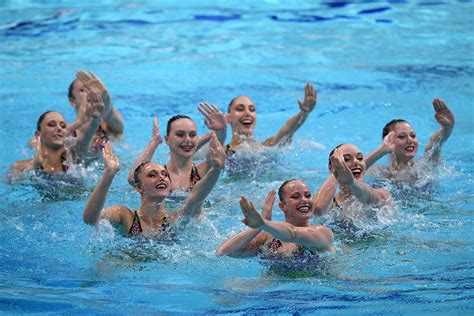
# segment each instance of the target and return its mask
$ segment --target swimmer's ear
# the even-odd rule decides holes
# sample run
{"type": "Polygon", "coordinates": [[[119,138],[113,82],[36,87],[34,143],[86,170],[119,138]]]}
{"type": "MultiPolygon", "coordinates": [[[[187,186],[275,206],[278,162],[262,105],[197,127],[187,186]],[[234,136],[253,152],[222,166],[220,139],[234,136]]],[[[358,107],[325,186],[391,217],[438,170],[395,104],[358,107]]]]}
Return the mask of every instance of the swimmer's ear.
{"type": "Polygon", "coordinates": [[[134,186],[136,191],[140,193],[141,194],[143,194],[143,190],[141,185],[137,183],[135,183],[134,186]]]}
{"type": "Polygon", "coordinates": [[[71,106],[74,108],[76,108],[77,104],[77,103],[74,97],[69,97],[69,101],[71,106]]]}
{"type": "Polygon", "coordinates": [[[280,209],[285,213],[286,211],[286,203],[284,201],[280,201],[279,204],[280,209]]]}
{"type": "Polygon", "coordinates": [[[35,138],[38,139],[40,138],[40,132],[39,131],[35,131],[35,138]]]}
{"type": "Polygon", "coordinates": [[[165,143],[169,146],[168,140],[169,142],[169,137],[167,134],[165,137],[165,143]]]}

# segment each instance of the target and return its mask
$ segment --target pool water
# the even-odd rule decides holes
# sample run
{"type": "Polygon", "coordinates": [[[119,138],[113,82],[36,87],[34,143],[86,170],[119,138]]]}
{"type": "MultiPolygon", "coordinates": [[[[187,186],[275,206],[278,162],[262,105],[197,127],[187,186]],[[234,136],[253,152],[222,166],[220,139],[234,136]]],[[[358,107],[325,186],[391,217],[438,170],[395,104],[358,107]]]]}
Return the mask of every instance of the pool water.
{"type": "MultiPolygon", "coordinates": [[[[118,236],[106,223],[96,229],[82,223],[82,212],[88,196],[101,176],[101,163],[72,173],[78,185],[63,189],[70,179],[24,181],[13,185],[0,182],[0,263],[0,311],[4,313],[95,313],[100,314],[205,313],[268,314],[272,313],[393,314],[470,314],[474,313],[473,188],[474,6],[473,1],[272,1],[191,1],[178,4],[173,1],[151,2],[100,1],[86,7],[63,0],[41,4],[35,1],[2,2],[0,13],[0,87],[2,122],[0,129],[0,169],[4,175],[15,160],[30,158],[34,153],[25,146],[34,132],[37,117],[49,108],[61,111],[70,122],[75,115],[67,100],[67,89],[77,69],[91,70],[103,79],[126,123],[125,138],[113,146],[123,165],[109,192],[108,204],[124,204],[136,209],[140,196],[127,185],[127,171],[151,135],[153,115],[158,117],[162,132],[168,119],[179,112],[194,117],[202,134],[207,130],[196,107],[200,101],[212,102],[224,110],[235,95],[249,95],[254,101],[258,110],[257,137],[262,140],[275,134],[280,126],[299,109],[295,99],[302,99],[306,81],[318,88],[318,105],[289,147],[245,159],[256,164],[251,169],[224,173],[206,205],[205,215],[169,240],[132,241],[118,236]],[[420,153],[438,127],[430,101],[436,96],[446,101],[456,115],[456,127],[443,149],[444,164],[429,176],[431,185],[423,190],[388,186],[398,201],[376,222],[362,221],[356,233],[338,232],[331,217],[317,219],[335,229],[336,255],[324,255],[312,262],[281,263],[260,259],[237,259],[214,256],[215,250],[225,239],[244,229],[237,199],[244,194],[261,207],[268,191],[290,178],[302,178],[315,192],[327,177],[327,155],[334,146],[346,142],[354,143],[367,153],[380,144],[382,127],[394,117],[410,120],[420,139],[420,153]]],[[[168,158],[166,145],[159,148],[153,160],[164,163],[168,158]]],[[[274,208],[274,220],[284,220],[281,212],[274,208]]],[[[376,177],[368,177],[368,182],[386,185],[376,177]]]]}

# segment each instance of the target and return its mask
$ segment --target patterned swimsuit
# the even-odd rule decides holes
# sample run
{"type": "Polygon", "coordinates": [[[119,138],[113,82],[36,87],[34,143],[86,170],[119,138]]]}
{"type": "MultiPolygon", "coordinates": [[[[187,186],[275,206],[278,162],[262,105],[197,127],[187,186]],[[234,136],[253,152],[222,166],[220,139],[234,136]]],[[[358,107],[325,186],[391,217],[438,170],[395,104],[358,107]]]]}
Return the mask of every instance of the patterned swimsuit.
{"type": "MultiPolygon", "coordinates": [[[[201,178],[197,169],[196,165],[193,162],[190,178],[190,184],[186,190],[187,191],[191,191],[196,183],[201,180],[201,178]]],[[[164,165],[164,167],[168,173],[168,177],[171,183],[171,178],[169,174],[170,174],[168,170],[166,165],[164,165]]]]}
{"type": "MultiPolygon", "coordinates": [[[[134,217],[133,222],[130,228],[128,233],[128,237],[135,237],[140,235],[143,231],[138,214],[138,210],[134,212],[134,217]]],[[[170,225],[168,218],[165,216],[163,219],[161,227],[161,231],[166,231],[170,225]]]]}

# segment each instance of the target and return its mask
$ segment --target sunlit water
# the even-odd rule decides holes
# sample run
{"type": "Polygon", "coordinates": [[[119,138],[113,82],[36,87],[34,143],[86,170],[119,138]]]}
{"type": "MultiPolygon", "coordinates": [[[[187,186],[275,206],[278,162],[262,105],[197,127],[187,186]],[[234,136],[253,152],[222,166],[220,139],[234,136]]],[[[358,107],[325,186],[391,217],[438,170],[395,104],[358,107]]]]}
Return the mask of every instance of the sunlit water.
{"type": "MultiPolygon", "coordinates": [[[[85,8],[65,1],[52,4],[2,2],[0,13],[0,87],[2,122],[0,129],[0,168],[3,175],[15,160],[29,158],[33,153],[25,145],[34,132],[37,116],[48,109],[58,109],[70,121],[74,114],[67,100],[67,88],[77,69],[91,69],[103,79],[126,122],[126,137],[113,148],[123,163],[109,193],[108,204],[124,204],[136,209],[140,196],[127,184],[126,177],[131,164],[151,136],[152,116],[157,115],[162,131],[169,117],[180,112],[194,117],[202,133],[207,131],[196,108],[200,101],[212,102],[224,110],[235,95],[250,95],[258,110],[257,137],[260,141],[275,134],[280,126],[299,109],[295,99],[302,99],[305,82],[311,82],[318,88],[318,105],[294,139],[293,145],[278,151],[271,150],[255,156],[242,152],[240,159],[246,163],[224,174],[206,205],[204,216],[165,240],[129,240],[117,235],[105,222],[97,230],[82,223],[82,211],[89,194],[101,175],[101,164],[73,171],[66,179],[31,178],[14,185],[1,183],[0,308],[2,312],[37,312],[133,314],[167,312],[232,313],[408,313],[473,314],[474,277],[473,254],[473,74],[474,4],[470,1],[349,1],[316,3],[296,1],[226,1],[149,4],[112,4],[108,1],[85,8]],[[444,99],[456,115],[455,130],[443,149],[444,164],[436,172],[427,174],[415,186],[395,186],[372,175],[368,181],[391,190],[396,204],[374,218],[357,218],[355,232],[339,228],[335,218],[325,217],[319,220],[334,229],[337,253],[304,262],[274,262],[260,258],[239,260],[214,256],[215,250],[225,239],[244,229],[238,204],[239,196],[246,195],[260,207],[268,191],[290,178],[303,178],[315,192],[327,176],[327,155],[334,146],[346,142],[354,143],[366,153],[380,144],[383,124],[396,117],[411,121],[420,139],[420,153],[437,127],[431,103],[434,96],[444,99]]],[[[154,159],[162,163],[168,159],[166,145],[159,148],[154,159]]],[[[274,208],[274,220],[283,220],[281,212],[274,208]]]]}

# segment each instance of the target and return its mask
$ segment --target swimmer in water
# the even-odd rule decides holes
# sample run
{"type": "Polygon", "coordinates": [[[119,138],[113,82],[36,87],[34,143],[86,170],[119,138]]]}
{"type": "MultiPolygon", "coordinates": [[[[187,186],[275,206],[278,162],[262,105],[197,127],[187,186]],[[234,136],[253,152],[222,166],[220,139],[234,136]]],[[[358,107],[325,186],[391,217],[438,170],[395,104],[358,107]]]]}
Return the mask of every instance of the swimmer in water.
{"type": "MultiPolygon", "coordinates": [[[[257,143],[253,137],[253,133],[256,122],[256,108],[253,101],[248,96],[239,96],[232,99],[228,107],[228,112],[226,116],[227,122],[231,125],[232,131],[232,137],[231,141],[226,147],[226,152],[230,155],[236,152],[243,143],[257,143]]],[[[317,101],[317,91],[313,88],[311,84],[307,83],[305,87],[304,101],[298,100],[300,111],[288,120],[275,136],[273,136],[258,144],[269,147],[290,144],[295,132],[300,128],[316,105],[317,101]]]]}
{"type": "Polygon", "coordinates": [[[334,251],[333,244],[333,235],[330,229],[321,225],[309,224],[310,220],[313,216],[313,201],[310,189],[302,180],[290,180],[283,183],[279,189],[279,206],[285,216],[285,222],[275,222],[271,220],[273,206],[275,199],[275,189],[269,193],[263,206],[261,216],[256,210],[252,202],[243,197],[240,201],[240,206],[244,215],[243,223],[251,228],[228,239],[215,251],[218,256],[225,255],[238,258],[251,257],[262,253],[265,257],[284,258],[292,258],[300,256],[308,251],[312,254],[327,251],[334,251]]]}
{"type": "Polygon", "coordinates": [[[105,105],[100,94],[90,93],[82,97],[86,100],[76,119],[72,124],[68,125],[63,117],[59,112],[51,111],[47,111],[40,116],[37,122],[37,129],[35,133],[36,143],[36,152],[34,157],[30,159],[17,161],[11,168],[12,174],[15,177],[25,172],[32,170],[41,170],[47,173],[66,173],[70,163],[80,163],[88,151],[94,134],[100,123],[100,120],[104,112],[105,105]],[[66,144],[67,135],[75,134],[72,144],[66,144]]]}
{"type": "MultiPolygon", "coordinates": [[[[418,148],[418,140],[415,131],[407,121],[398,119],[390,121],[384,128],[382,134],[383,142],[381,146],[367,156],[366,160],[367,168],[370,168],[374,163],[387,154],[391,154],[391,159],[390,166],[382,171],[390,178],[401,180],[412,180],[417,178],[412,169],[415,164],[415,159],[418,148]]],[[[442,100],[435,98],[432,103],[435,111],[435,118],[441,127],[438,131],[434,133],[425,149],[423,158],[430,162],[432,166],[439,163],[441,156],[441,148],[451,134],[455,123],[454,115],[448,107],[442,100]]]]}
{"type": "MultiPolygon", "coordinates": [[[[123,118],[116,108],[112,106],[112,101],[107,89],[101,80],[91,72],[87,74],[81,70],[76,73],[76,79],[71,82],[68,89],[68,98],[71,105],[76,110],[76,116],[80,116],[82,111],[84,110],[82,105],[86,95],[92,93],[100,95],[105,105],[104,112],[91,143],[91,150],[94,152],[100,152],[101,148],[111,137],[115,138],[119,138],[122,136],[124,128],[123,118]]],[[[28,146],[34,149],[37,145],[35,136],[29,142],[28,146]]],[[[88,130],[88,124],[84,124],[81,128],[83,130],[88,130]]]]}
{"type": "Polygon", "coordinates": [[[208,171],[189,194],[182,208],[178,212],[168,213],[165,206],[165,199],[171,191],[171,184],[168,172],[162,165],[151,162],[146,162],[139,165],[134,173],[136,191],[141,194],[141,204],[138,210],[134,211],[123,205],[115,205],[104,208],[108,191],[115,175],[120,170],[120,164],[118,158],[112,154],[111,144],[107,144],[103,151],[105,170],[96,187],[89,198],[83,214],[84,222],[91,225],[97,225],[102,218],[106,218],[126,236],[132,237],[136,236],[157,237],[171,225],[181,218],[186,222],[191,217],[199,216],[202,212],[202,205],[205,200],[217,182],[220,172],[225,165],[226,153],[214,134],[210,141],[210,156],[209,161],[210,167],[208,171]]]}
{"type": "MultiPolygon", "coordinates": [[[[176,115],[169,120],[167,126],[167,134],[164,138],[170,150],[170,159],[164,166],[168,173],[171,184],[171,189],[176,190],[191,191],[198,181],[205,176],[210,168],[210,163],[207,159],[196,165],[193,161],[193,156],[202,144],[197,134],[197,129],[196,125],[190,117],[182,115],[176,115]]],[[[224,144],[226,136],[226,123],[224,115],[218,108],[211,104],[205,103],[201,103],[197,109],[205,116],[205,124],[217,137],[220,143],[224,144]]],[[[133,165],[128,176],[128,180],[131,185],[134,185],[134,171],[137,166],[146,161],[151,161],[154,153],[158,146],[163,141],[156,117],[153,119],[154,125],[152,136],[149,143],[136,160],[133,165]]],[[[205,142],[209,138],[205,135],[205,142]]]]}
{"type": "Polygon", "coordinates": [[[335,148],[329,155],[329,171],[332,173],[318,191],[314,203],[315,215],[321,216],[330,211],[339,210],[342,217],[342,221],[350,225],[351,221],[346,212],[350,206],[356,202],[360,203],[365,206],[382,206],[391,202],[391,196],[389,192],[382,188],[373,188],[368,184],[363,182],[366,169],[366,165],[364,157],[358,148],[350,144],[342,144],[335,148]],[[340,190],[337,194],[337,187],[339,184],[340,190]]]}

